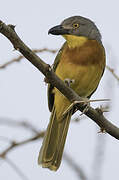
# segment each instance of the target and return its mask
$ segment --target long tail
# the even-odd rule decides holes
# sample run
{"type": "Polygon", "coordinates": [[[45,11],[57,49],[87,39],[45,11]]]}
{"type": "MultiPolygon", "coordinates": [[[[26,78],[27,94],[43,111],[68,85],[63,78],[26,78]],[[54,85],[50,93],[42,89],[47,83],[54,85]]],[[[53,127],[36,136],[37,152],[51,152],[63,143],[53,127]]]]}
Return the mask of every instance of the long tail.
{"type": "Polygon", "coordinates": [[[42,167],[48,168],[55,171],[59,168],[61,161],[64,148],[65,143],[68,130],[70,119],[71,119],[72,111],[68,112],[66,116],[61,120],[58,121],[56,115],[55,106],[52,111],[52,112],[49,124],[47,128],[47,129],[43,142],[41,149],[39,154],[38,163],[42,165],[42,167]]]}

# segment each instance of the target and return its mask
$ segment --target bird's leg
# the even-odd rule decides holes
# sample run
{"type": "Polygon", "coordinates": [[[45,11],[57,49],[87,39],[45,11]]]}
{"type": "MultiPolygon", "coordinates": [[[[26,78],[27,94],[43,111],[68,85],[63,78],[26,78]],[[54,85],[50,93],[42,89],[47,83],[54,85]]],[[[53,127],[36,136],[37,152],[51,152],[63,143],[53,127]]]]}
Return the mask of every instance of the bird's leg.
{"type": "MultiPolygon", "coordinates": [[[[74,111],[72,112],[76,112],[78,109],[77,105],[78,107],[78,105],[83,103],[83,106],[85,106],[83,111],[80,115],[80,116],[86,113],[88,110],[90,106],[90,102],[94,102],[105,101],[110,101],[110,99],[98,99],[94,100],[96,99],[92,100],[87,99],[89,98],[83,97],[83,100],[79,101],[75,101],[67,108],[63,114],[63,116],[69,112],[74,106],[76,106],[74,111]]],[[[96,109],[99,113],[108,112],[107,108],[99,107],[101,108],[96,108],[96,109]]]]}

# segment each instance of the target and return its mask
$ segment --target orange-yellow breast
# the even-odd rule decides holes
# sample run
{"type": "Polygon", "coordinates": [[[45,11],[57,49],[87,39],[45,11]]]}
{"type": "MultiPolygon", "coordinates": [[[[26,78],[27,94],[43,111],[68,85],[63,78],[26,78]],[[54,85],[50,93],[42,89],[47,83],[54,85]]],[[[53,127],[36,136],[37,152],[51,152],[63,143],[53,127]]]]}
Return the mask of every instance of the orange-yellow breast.
{"type": "MultiPolygon", "coordinates": [[[[94,92],[98,85],[100,81],[105,65],[105,54],[103,46],[98,43],[97,41],[93,40],[88,40],[83,46],[75,48],[69,48],[67,44],[65,46],[62,53],[59,64],[58,65],[56,71],[56,73],[62,80],[69,79],[73,80],[73,83],[71,84],[71,88],[75,90],[75,92],[81,96],[82,97],[87,97],[91,95],[94,92]]],[[[55,87],[55,102],[54,102],[56,109],[58,117],[59,116],[67,109],[70,104],[70,103],[55,87]]]]}

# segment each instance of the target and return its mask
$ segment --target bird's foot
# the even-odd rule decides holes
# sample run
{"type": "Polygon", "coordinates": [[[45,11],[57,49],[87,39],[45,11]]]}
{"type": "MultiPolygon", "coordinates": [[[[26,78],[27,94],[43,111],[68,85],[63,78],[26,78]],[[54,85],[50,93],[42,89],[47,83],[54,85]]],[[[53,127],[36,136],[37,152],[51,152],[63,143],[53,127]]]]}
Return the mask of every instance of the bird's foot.
{"type": "MultiPolygon", "coordinates": [[[[75,112],[78,110],[78,105],[82,105],[81,104],[85,107],[84,108],[81,114],[80,115],[80,116],[84,114],[89,110],[90,104],[92,102],[106,101],[110,101],[110,99],[98,99],[94,100],[96,99],[92,100],[89,100],[89,99],[85,97],[86,98],[82,98],[84,99],[80,101],[74,101],[64,112],[62,116],[64,117],[67,113],[75,107],[74,113],[75,112]]],[[[96,108],[97,111],[101,114],[103,114],[103,112],[108,112],[109,111],[107,107],[103,108],[105,107],[100,106],[100,108],[96,108]]]]}
{"type": "Polygon", "coordinates": [[[69,88],[71,85],[72,84],[76,81],[73,79],[66,78],[65,80],[64,78],[64,82],[69,88]]]}
{"type": "MultiPolygon", "coordinates": [[[[83,104],[85,107],[82,113],[81,114],[81,115],[86,113],[87,112],[90,105],[90,100],[87,98],[82,98],[85,100],[79,101],[74,101],[64,112],[62,116],[64,117],[67,113],[75,107],[78,106],[78,105],[83,103],[83,104]]],[[[79,108],[75,108],[75,113],[78,109],[79,108]]]]}

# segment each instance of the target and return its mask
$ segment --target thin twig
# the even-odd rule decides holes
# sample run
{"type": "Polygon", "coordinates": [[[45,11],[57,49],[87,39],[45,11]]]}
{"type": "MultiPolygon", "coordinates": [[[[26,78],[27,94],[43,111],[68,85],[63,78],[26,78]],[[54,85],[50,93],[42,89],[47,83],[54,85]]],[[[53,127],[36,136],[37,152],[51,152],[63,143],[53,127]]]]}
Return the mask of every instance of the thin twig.
{"type": "MultiPolygon", "coordinates": [[[[102,171],[104,159],[104,155],[106,143],[106,136],[101,135],[103,134],[98,134],[96,140],[96,147],[95,151],[93,164],[92,171],[92,176],[90,180],[101,180],[102,171]]],[[[96,129],[97,131],[97,128],[96,129]]]]}
{"type": "Polygon", "coordinates": [[[4,159],[5,158],[7,153],[8,153],[12,150],[17,147],[20,147],[21,145],[25,145],[30,142],[37,140],[44,137],[44,132],[40,132],[40,133],[35,135],[35,136],[32,137],[27,139],[20,142],[17,142],[13,141],[1,154],[0,152],[0,157],[4,159]]]}
{"type": "Polygon", "coordinates": [[[0,135],[0,140],[5,141],[9,143],[11,143],[13,141],[7,137],[1,136],[0,135]]]}
{"type": "Polygon", "coordinates": [[[20,127],[21,127],[31,131],[35,133],[39,133],[39,130],[35,129],[37,128],[35,127],[30,123],[29,123],[24,120],[25,121],[20,121],[20,122],[16,120],[12,120],[9,118],[0,118],[0,124],[2,125],[6,125],[14,127],[14,126],[17,127],[15,126],[20,127]]]}
{"type": "Polygon", "coordinates": [[[10,165],[10,167],[14,168],[13,169],[19,176],[22,180],[29,180],[19,167],[11,160],[8,158],[3,159],[10,165]]]}
{"type": "Polygon", "coordinates": [[[112,68],[107,65],[106,67],[112,74],[117,80],[118,82],[119,80],[119,76],[115,73],[113,68],[112,68]]]}
{"type": "MultiPolygon", "coordinates": [[[[0,64],[0,69],[3,69],[12,64],[15,62],[19,62],[25,57],[21,55],[18,56],[18,57],[6,62],[7,63],[5,63],[1,65],[0,64]]],[[[42,48],[44,49],[33,49],[32,51],[35,53],[48,52],[55,54],[58,50],[54,49],[42,48]]]]}
{"type": "Polygon", "coordinates": [[[83,170],[79,165],[80,164],[76,164],[74,160],[75,159],[73,159],[65,153],[64,153],[63,157],[64,159],[67,163],[70,168],[71,166],[71,170],[74,170],[76,173],[79,179],[83,180],[87,180],[87,178],[83,170]]]}

